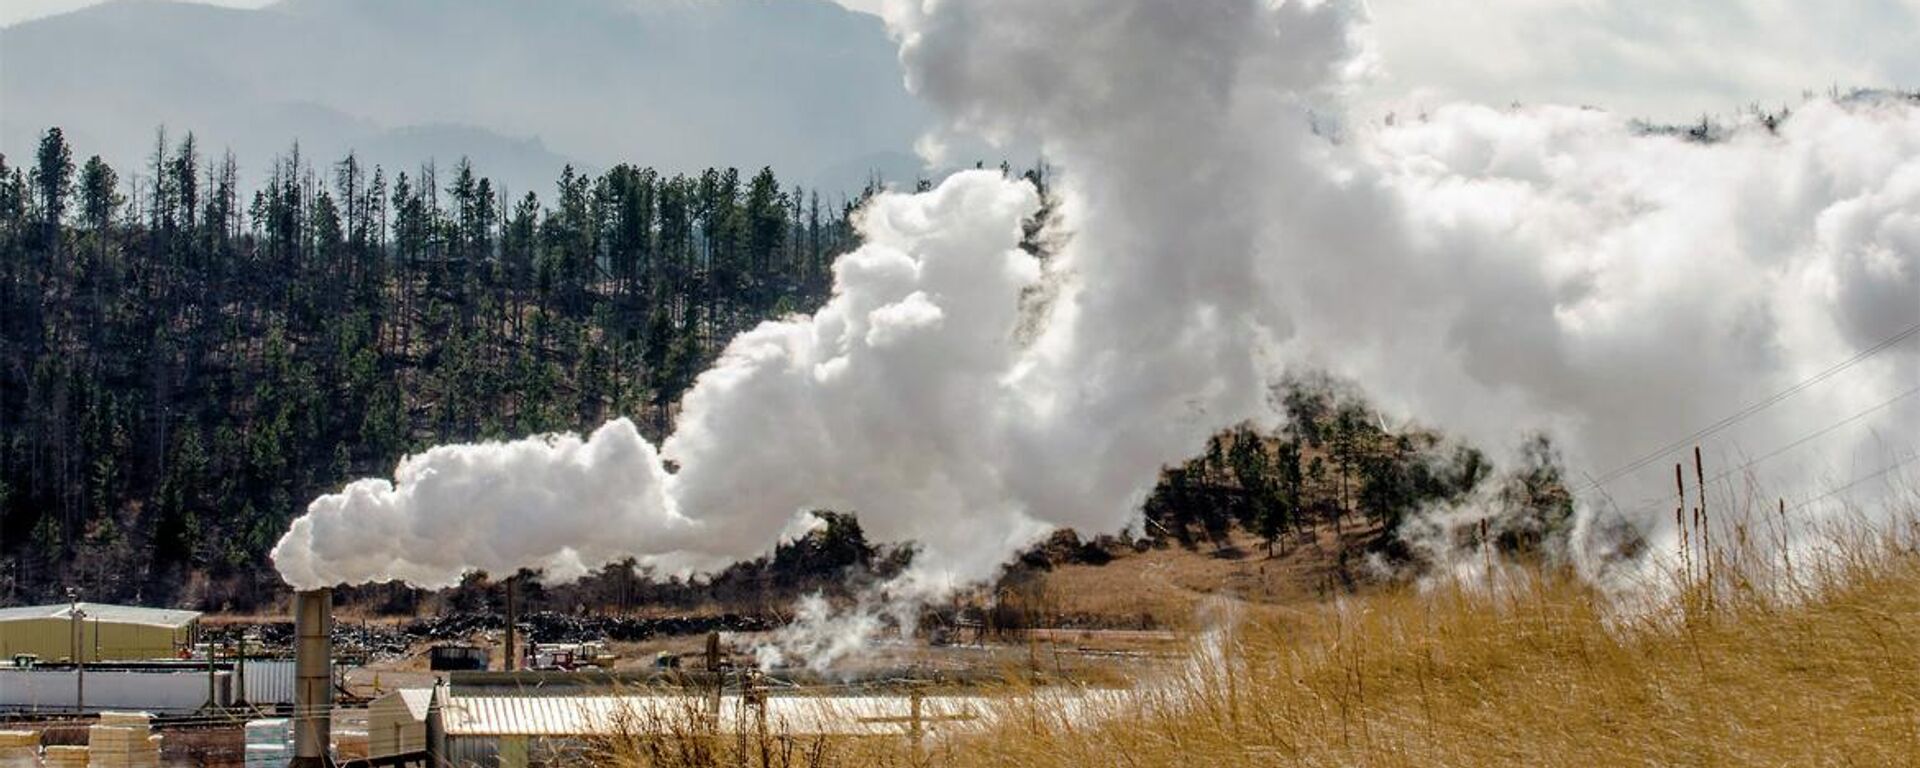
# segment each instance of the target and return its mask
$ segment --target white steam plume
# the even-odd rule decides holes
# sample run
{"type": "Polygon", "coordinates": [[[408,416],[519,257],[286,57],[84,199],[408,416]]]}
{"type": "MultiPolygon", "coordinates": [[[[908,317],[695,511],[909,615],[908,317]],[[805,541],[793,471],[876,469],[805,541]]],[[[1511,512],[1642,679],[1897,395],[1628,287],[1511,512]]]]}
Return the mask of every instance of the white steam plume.
{"type": "MultiPolygon", "coordinates": [[[[1754,122],[1713,144],[1636,133],[1618,116],[1584,109],[1447,107],[1391,126],[1356,126],[1341,114],[1342,94],[1372,71],[1359,3],[1339,0],[930,0],[887,7],[910,87],[950,118],[952,132],[1038,143],[1061,169],[1066,245],[1044,266],[1017,248],[1020,223],[1037,205],[1030,187],[987,173],[961,173],[927,194],[880,196],[861,221],[868,245],[838,262],[834,297],[816,316],[766,324],[738,338],[687,395],[678,428],[660,451],[680,468],[670,475],[628,424],[615,421],[592,436],[437,449],[403,463],[394,485],[365,480],[315,502],[274,551],[283,576],[296,587],[397,578],[437,587],[474,568],[544,567],[561,576],[626,556],[670,570],[704,570],[767,551],[811,507],[856,511],[874,538],[922,545],[910,571],[886,593],[911,599],[985,577],[1052,526],[1111,531],[1131,522],[1161,467],[1196,453],[1214,430],[1266,413],[1266,385],[1289,368],[1311,364],[1354,378],[1388,408],[1495,446],[1544,427],[1560,438],[1576,471],[1598,474],[1821,370],[1920,319],[1920,105],[1901,99],[1809,103],[1773,131],[1754,122]]],[[[1722,457],[1760,453],[1894,396],[1920,379],[1919,343],[1892,348],[1714,438],[1722,457]]],[[[1798,456],[1790,479],[1846,478],[1909,449],[1920,398],[1908,398],[1831,437],[1812,469],[1798,456]]],[[[1610,486],[1627,506],[1670,489],[1652,470],[1610,486]]],[[[1633,521],[1654,532],[1660,513],[1633,521]]]]}

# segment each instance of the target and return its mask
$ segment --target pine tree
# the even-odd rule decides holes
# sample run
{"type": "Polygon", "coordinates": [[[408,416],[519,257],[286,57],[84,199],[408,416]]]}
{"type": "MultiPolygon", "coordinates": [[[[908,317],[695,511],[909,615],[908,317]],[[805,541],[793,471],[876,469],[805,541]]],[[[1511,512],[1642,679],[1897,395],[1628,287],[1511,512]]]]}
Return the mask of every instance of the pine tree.
{"type": "Polygon", "coordinates": [[[43,247],[56,250],[61,225],[65,218],[68,198],[71,189],[74,166],[71,151],[60,128],[51,128],[44,134],[40,142],[32,178],[39,214],[43,247]]]}

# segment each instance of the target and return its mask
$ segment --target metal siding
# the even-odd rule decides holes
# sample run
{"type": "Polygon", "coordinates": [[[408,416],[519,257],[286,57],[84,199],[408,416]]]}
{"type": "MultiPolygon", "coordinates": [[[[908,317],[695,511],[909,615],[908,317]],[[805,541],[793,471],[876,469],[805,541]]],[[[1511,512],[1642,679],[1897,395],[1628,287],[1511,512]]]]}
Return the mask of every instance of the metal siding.
{"type": "MultiPolygon", "coordinates": [[[[704,712],[704,697],[683,695],[597,696],[522,696],[453,696],[444,712],[448,737],[525,735],[559,737],[604,734],[684,723],[704,712]]],[[[792,735],[892,736],[906,734],[910,726],[910,699],[898,696],[815,697],[775,696],[767,700],[766,718],[770,731],[792,735]]],[[[972,720],[988,709],[983,698],[967,696],[929,696],[921,699],[926,730],[934,730],[972,720]]],[[[720,728],[727,733],[750,727],[756,718],[744,709],[736,696],[724,699],[720,728]]]]}
{"type": "Polygon", "coordinates": [[[293,704],[295,687],[294,661],[287,660],[249,660],[245,662],[245,697],[249,703],[262,705],[279,704],[293,704]]]}
{"type": "Polygon", "coordinates": [[[449,735],[446,740],[447,747],[445,758],[452,768],[495,768],[499,746],[497,736],[457,736],[449,735]]]}
{"type": "Polygon", "coordinates": [[[37,654],[42,661],[54,661],[69,658],[73,653],[72,625],[68,620],[47,618],[29,619],[16,619],[0,622],[0,653],[10,660],[14,654],[37,654]]]}
{"type": "MultiPolygon", "coordinates": [[[[80,653],[86,661],[123,661],[172,658],[187,639],[189,629],[147,624],[130,624],[87,618],[80,621],[80,653]]],[[[43,618],[0,621],[0,656],[10,659],[14,654],[29,653],[37,655],[44,661],[70,659],[74,653],[74,622],[69,618],[43,618]]]]}
{"type": "Polygon", "coordinates": [[[443,758],[448,768],[506,768],[510,753],[518,751],[525,755],[525,765],[552,768],[585,764],[583,756],[588,750],[588,742],[575,738],[525,736],[510,736],[506,737],[472,735],[456,737],[449,736],[443,758]],[[521,740],[524,750],[503,747],[503,743],[510,739],[521,740]]]}

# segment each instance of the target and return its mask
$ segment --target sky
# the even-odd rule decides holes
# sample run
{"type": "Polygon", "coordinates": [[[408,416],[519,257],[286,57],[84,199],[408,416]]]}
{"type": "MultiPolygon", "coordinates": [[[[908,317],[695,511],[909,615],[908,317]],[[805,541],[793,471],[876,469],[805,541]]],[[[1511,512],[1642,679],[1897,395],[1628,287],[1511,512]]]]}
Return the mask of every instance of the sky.
{"type": "MultiPolygon", "coordinates": [[[[1726,114],[1752,104],[1772,107],[1799,102],[1802,94],[1840,86],[1920,88],[1920,0],[1850,0],[1840,3],[1807,3],[1790,0],[1485,0],[1370,0],[1378,72],[1358,102],[1372,105],[1374,114],[1425,110],[1450,101],[1554,103],[1601,107],[1627,115],[1671,122],[1688,121],[1704,113],[1726,114]]],[[[0,26],[80,8],[103,0],[0,0],[0,26]]],[[[885,0],[836,0],[849,8],[878,13],[885,0]]],[[[233,7],[260,7],[272,0],[203,0],[233,7]]]]}
{"type": "Polygon", "coordinates": [[[1834,3],[1809,3],[1790,0],[1371,0],[1373,34],[1385,72],[1375,87],[1378,96],[1403,98],[1428,107],[1455,100],[1501,105],[1517,102],[1594,106],[1635,116],[1678,122],[1708,112],[1723,114],[1754,103],[1770,108],[1801,101],[1803,92],[1855,87],[1920,88],[1920,0],[1850,0],[1834,3]]]}
{"type": "MultiPolygon", "coordinates": [[[[0,0],[0,26],[7,26],[19,22],[75,10],[99,3],[105,0],[0,0]]],[[[210,4],[244,8],[255,8],[270,4],[274,0],[196,0],[210,4]]],[[[856,10],[877,13],[884,0],[837,0],[842,5],[856,10]]]]}

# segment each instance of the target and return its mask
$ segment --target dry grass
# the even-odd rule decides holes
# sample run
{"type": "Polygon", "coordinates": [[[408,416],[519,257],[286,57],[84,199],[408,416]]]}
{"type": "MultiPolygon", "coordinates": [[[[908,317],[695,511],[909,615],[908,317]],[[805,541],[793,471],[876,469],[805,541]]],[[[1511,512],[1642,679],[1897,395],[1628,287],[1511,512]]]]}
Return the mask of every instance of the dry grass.
{"type": "Polygon", "coordinates": [[[1325,593],[1342,590],[1337,555],[1344,548],[1352,557],[1351,568],[1359,572],[1364,549],[1380,532],[1377,526],[1347,525],[1339,536],[1330,525],[1315,526],[1306,537],[1290,536],[1272,558],[1267,555],[1263,540],[1236,527],[1219,541],[1201,541],[1192,550],[1176,545],[1136,552],[1124,552],[1105,565],[1065,564],[1037,576],[1042,592],[1034,609],[1045,619],[1070,619],[1079,624],[1116,627],[1184,627],[1192,622],[1196,604],[1223,595],[1242,602],[1269,605],[1295,605],[1317,602],[1325,593]]]}
{"type": "MultiPolygon", "coordinates": [[[[1834,540],[1819,558],[1800,550],[1790,580],[1776,558],[1751,551],[1717,555],[1715,591],[1684,577],[1661,608],[1629,612],[1571,577],[1517,569],[1500,576],[1490,597],[1484,582],[1382,591],[1301,611],[1245,606],[1233,629],[1216,634],[1183,672],[1141,682],[1102,718],[1076,718],[1039,695],[1009,694],[997,724],[983,733],[951,736],[917,754],[898,741],[816,746],[803,765],[1071,766],[1260,765],[1474,766],[1479,765],[1920,765],[1920,549],[1913,522],[1834,540]]],[[[761,765],[759,747],[718,744],[699,761],[662,760],[633,752],[602,755],[611,763],[636,766],[761,765]]]]}
{"type": "MultiPolygon", "coordinates": [[[[710,768],[755,766],[759,768],[841,768],[849,766],[914,766],[926,764],[904,740],[788,735],[782,723],[749,720],[744,712],[735,711],[716,721],[699,701],[690,698],[681,703],[627,710],[603,725],[605,733],[589,741],[584,752],[572,757],[588,764],[653,768],[710,768]]],[[[829,700],[822,698],[819,710],[824,715],[833,711],[829,700]]],[[[562,758],[551,764],[569,764],[575,761],[562,758]]]]}

